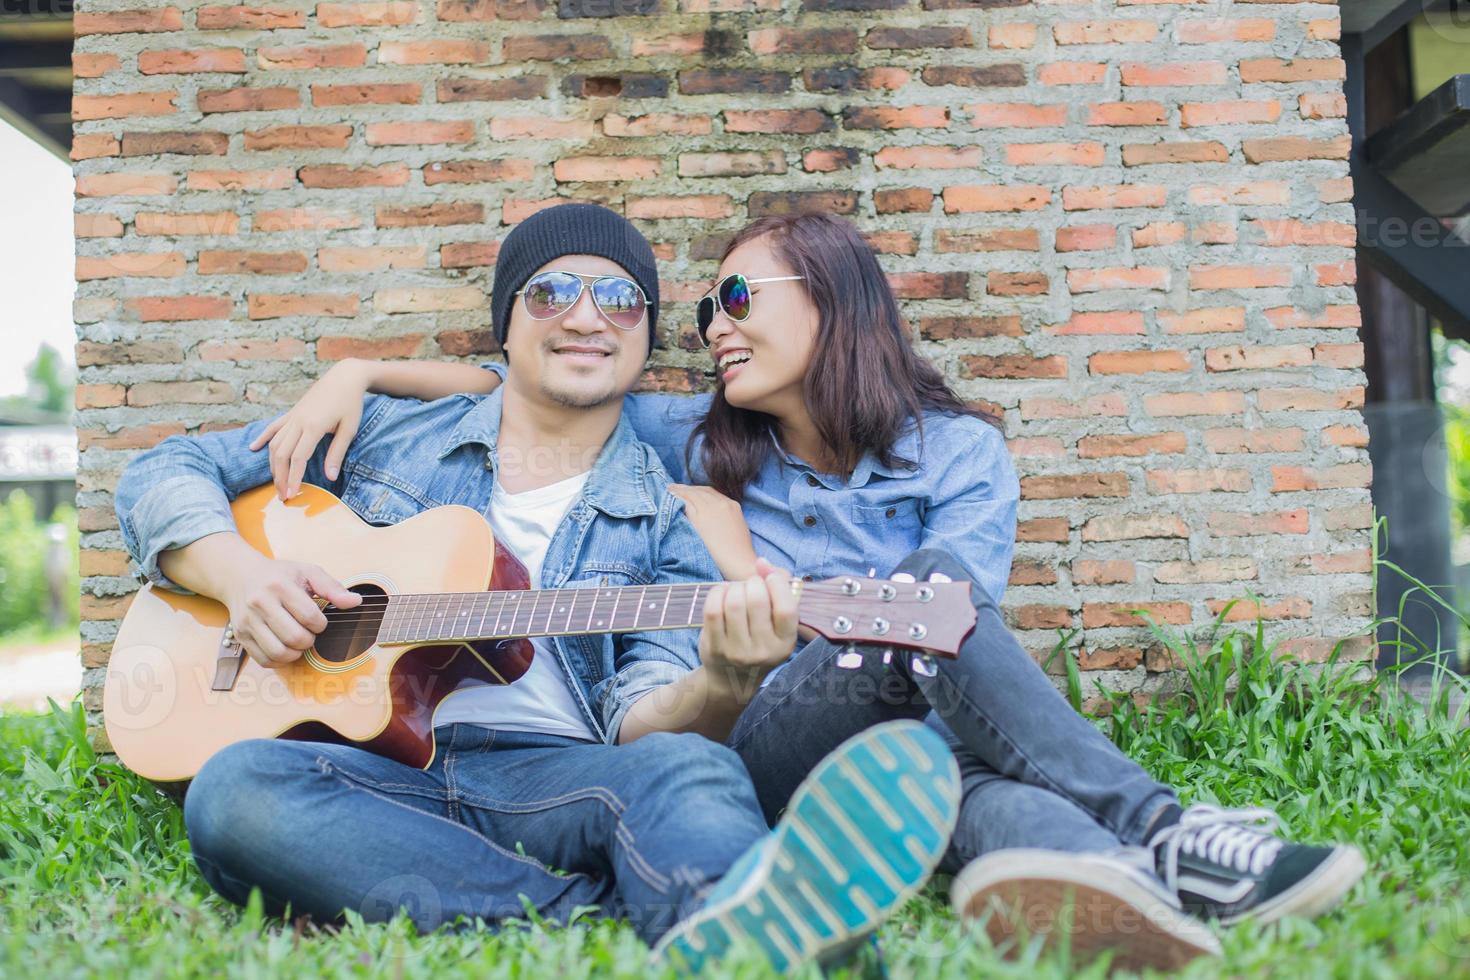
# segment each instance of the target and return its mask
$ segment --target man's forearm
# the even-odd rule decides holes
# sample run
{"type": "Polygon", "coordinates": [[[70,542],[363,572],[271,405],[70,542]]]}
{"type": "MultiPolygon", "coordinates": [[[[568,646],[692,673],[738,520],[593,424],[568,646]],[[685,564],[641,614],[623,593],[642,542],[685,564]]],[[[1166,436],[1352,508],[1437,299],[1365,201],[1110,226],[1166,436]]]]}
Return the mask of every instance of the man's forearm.
{"type": "Polygon", "coordinates": [[[694,732],[721,743],[727,738],[740,714],[759,688],[759,678],[754,678],[734,685],[716,681],[703,666],[676,681],[655,690],[636,701],[624,716],[618,734],[618,742],[627,743],[654,732],[694,732]]]}
{"type": "Polygon", "coordinates": [[[460,393],[487,394],[499,386],[501,380],[496,374],[471,365],[430,361],[354,361],[354,368],[363,371],[371,391],[384,395],[432,400],[460,393]]]}
{"type": "Polygon", "coordinates": [[[229,585],[241,572],[264,558],[237,533],[222,532],[207,535],[186,546],[161,552],[158,559],[161,571],[173,582],[201,595],[222,601],[229,585]]]}

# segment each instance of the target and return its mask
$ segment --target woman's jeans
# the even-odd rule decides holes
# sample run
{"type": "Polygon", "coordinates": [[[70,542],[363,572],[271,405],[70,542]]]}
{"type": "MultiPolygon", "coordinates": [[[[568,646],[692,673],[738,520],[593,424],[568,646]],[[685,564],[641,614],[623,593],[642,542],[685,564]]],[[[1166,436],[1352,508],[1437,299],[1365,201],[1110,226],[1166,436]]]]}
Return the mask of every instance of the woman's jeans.
{"type": "Polygon", "coordinates": [[[430,769],[415,769],[354,747],[282,740],[255,740],[234,744],[210,758],[187,791],[185,819],[196,862],[207,881],[228,900],[244,905],[252,887],[260,887],[268,910],[335,919],[344,908],[358,910],[368,921],[389,919],[402,907],[422,931],[465,917],[490,922],[525,917],[528,908],[563,923],[581,906],[598,905],[602,913],[629,920],[649,942],[699,906],[704,893],[745,850],[768,834],[747,773],[734,751],[699,736],[656,733],[620,746],[457,724],[437,729],[438,751],[430,769]]]}
{"type": "MultiPolygon", "coordinates": [[[[960,764],[963,781],[960,821],[942,868],[952,873],[979,855],[1002,848],[1035,847],[1077,851],[1104,851],[1142,843],[1154,815],[1177,800],[1172,790],[1154,780],[1068,704],[1003,623],[998,607],[980,588],[971,587],[978,620],[955,660],[933,657],[934,676],[912,669],[912,656],[897,650],[887,665],[877,648],[857,646],[866,655],[855,669],[838,665],[842,648],[820,638],[806,645],[759,691],[739,719],[727,743],[737,751],[751,773],[766,818],[773,822],[800,781],[834,747],[863,728],[897,718],[924,719],[946,736],[960,764]]],[[[894,571],[923,581],[936,574],[955,581],[969,578],[963,567],[942,551],[926,550],[909,555],[894,571]]]]}

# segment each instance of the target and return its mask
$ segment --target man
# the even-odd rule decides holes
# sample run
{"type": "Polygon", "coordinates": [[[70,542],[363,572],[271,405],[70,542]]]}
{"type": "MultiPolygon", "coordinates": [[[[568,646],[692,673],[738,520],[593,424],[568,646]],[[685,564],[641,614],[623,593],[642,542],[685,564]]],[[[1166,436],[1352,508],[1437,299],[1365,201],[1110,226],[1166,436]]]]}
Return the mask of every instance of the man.
{"type": "MultiPolygon", "coordinates": [[[[735,752],[683,729],[734,714],[749,674],[789,655],[796,637],[795,597],[785,576],[772,575],[714,591],[697,651],[692,634],[650,632],[539,640],[531,669],[513,685],[456,691],[436,715],[438,754],[427,770],[417,770],[348,746],[277,740],[240,742],[213,756],[185,798],[185,819],[200,871],[221,894],[241,904],[258,887],[269,905],[331,918],[348,908],[379,919],[405,906],[422,929],[467,916],[495,921],[531,908],[564,920],[576,906],[594,905],[632,920],[642,935],[693,967],[743,937],[784,970],[852,945],[922,883],[945,847],[957,811],[958,773],[941,740],[917,725],[887,726],[843,746],[803,787],[774,831],[768,832],[748,776],[735,752]],[[650,694],[672,683],[701,710],[670,710],[650,694]]],[[[637,441],[620,412],[649,352],[656,325],[658,286],[651,247],[623,217],[593,205],[565,205],[540,212],[516,228],[502,245],[493,288],[492,323],[513,368],[495,395],[419,402],[374,396],[340,470],[319,453],[306,464],[307,481],[331,489],[368,521],[394,523],[434,505],[464,504],[486,513],[496,534],[544,588],[712,581],[718,572],[672,495],[655,453],[637,441]]],[[[265,558],[235,533],[227,501],[270,477],[268,458],[248,448],[264,424],[233,432],[167,440],[129,465],[117,489],[117,507],[126,545],[144,573],[160,586],[193,590],[222,601],[248,654],[267,667],[299,659],[325,624],[312,593],[346,609],[361,601],[318,567],[265,558]]]]}

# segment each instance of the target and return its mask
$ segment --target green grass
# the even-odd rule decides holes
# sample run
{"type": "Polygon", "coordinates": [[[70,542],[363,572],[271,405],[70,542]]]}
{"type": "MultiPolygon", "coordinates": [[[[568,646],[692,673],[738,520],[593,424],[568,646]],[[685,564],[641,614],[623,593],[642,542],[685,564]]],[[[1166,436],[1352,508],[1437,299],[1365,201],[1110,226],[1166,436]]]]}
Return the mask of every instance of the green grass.
{"type": "MultiPolygon", "coordinates": [[[[1180,695],[1145,709],[1120,695],[1100,726],[1155,776],[1179,788],[1186,801],[1275,807],[1296,840],[1353,840],[1369,855],[1370,873],[1341,908],[1315,921],[1289,920],[1264,928],[1249,923],[1221,933],[1225,957],[1195,964],[1186,976],[1379,977],[1453,978],[1470,974],[1470,733],[1443,706],[1429,711],[1395,696],[1390,677],[1349,670],[1296,670],[1272,659],[1256,629],[1221,631],[1203,652],[1187,639],[1159,632],[1190,666],[1180,695]]],[[[150,785],[93,755],[79,704],[42,716],[0,716],[0,975],[347,976],[649,977],[646,949],[627,927],[588,917],[562,928],[530,921],[493,933],[481,928],[418,937],[406,920],[368,925],[353,920],[337,934],[298,933],[291,924],[228,906],[212,894],[193,869],[178,807],[150,785]]],[[[937,886],[908,905],[881,933],[893,976],[1061,977],[1106,975],[1106,961],[1070,971],[1059,953],[1041,958],[1033,947],[1012,962],[950,917],[937,886]]],[[[729,960],[711,975],[754,977],[766,975],[759,963],[729,960]]]]}

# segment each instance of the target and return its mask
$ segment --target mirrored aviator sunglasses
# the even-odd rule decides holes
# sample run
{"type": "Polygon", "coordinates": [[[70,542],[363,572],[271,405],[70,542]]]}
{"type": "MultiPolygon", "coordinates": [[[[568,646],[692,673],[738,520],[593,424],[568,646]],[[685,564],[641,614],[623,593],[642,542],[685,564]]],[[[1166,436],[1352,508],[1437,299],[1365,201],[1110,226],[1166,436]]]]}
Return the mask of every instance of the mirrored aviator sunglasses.
{"type": "Polygon", "coordinates": [[[752,302],[751,285],[775,282],[803,280],[805,276],[790,276],[747,279],[743,274],[732,274],[723,278],[698,302],[696,323],[699,340],[705,348],[709,348],[708,331],[713,322],[717,308],[722,309],[732,321],[743,322],[750,316],[752,302]]]}
{"type": "Polygon", "coordinates": [[[589,283],[594,304],[606,320],[622,330],[633,330],[643,322],[647,309],[646,297],[638,284],[627,278],[616,276],[596,276],[553,270],[534,275],[517,294],[521,296],[527,313],[534,319],[545,320],[560,316],[572,309],[579,300],[585,285],[589,283]]]}

